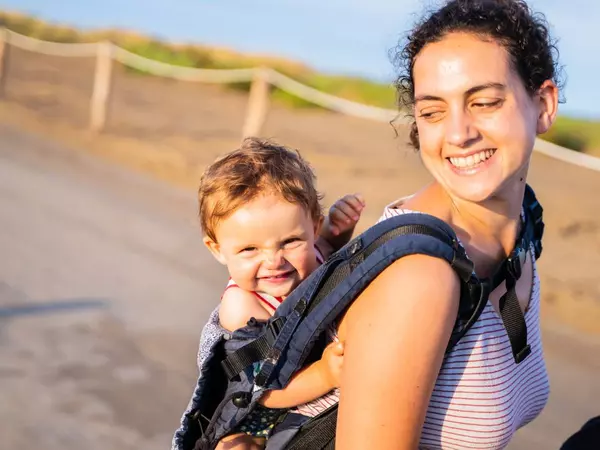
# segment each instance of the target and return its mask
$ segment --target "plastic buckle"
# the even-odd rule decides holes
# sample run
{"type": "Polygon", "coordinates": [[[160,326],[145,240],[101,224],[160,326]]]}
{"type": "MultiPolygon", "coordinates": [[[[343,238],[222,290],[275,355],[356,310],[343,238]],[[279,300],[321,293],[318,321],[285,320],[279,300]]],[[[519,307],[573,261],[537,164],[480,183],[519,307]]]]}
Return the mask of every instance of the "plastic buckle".
{"type": "Polygon", "coordinates": [[[271,321],[267,326],[266,332],[268,336],[268,340],[270,344],[274,343],[278,336],[285,323],[285,319],[282,317],[278,317],[271,321]]]}
{"type": "Polygon", "coordinates": [[[524,360],[531,352],[531,348],[529,344],[527,344],[524,348],[515,355],[515,360],[516,364],[518,364],[524,360]]]}
{"type": "Polygon", "coordinates": [[[474,264],[471,260],[470,261],[464,253],[459,251],[455,251],[451,265],[456,271],[463,282],[470,282],[473,274],[474,264]]]}
{"type": "Polygon", "coordinates": [[[507,260],[507,269],[511,276],[516,280],[520,278],[522,274],[522,268],[524,265],[526,258],[526,250],[521,246],[514,249],[510,256],[507,260]]]}
{"type": "Polygon", "coordinates": [[[351,256],[355,254],[361,249],[363,245],[362,240],[359,236],[356,239],[348,244],[348,252],[349,256],[351,256]]]}

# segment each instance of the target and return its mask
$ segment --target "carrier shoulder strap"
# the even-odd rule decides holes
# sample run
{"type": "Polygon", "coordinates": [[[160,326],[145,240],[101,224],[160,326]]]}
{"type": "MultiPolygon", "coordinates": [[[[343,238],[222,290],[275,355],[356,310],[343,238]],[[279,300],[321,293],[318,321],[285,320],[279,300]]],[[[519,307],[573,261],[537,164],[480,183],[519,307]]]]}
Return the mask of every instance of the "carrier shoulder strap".
{"type": "MultiPolygon", "coordinates": [[[[522,266],[532,242],[534,246],[537,259],[541,253],[541,240],[543,232],[542,208],[530,186],[526,185],[523,203],[525,215],[520,234],[513,251],[491,278],[482,281],[489,293],[506,279],[508,292],[500,299],[500,309],[503,322],[510,340],[514,358],[517,363],[525,359],[530,352],[530,348],[527,342],[527,332],[525,320],[519,305],[515,289],[516,281],[520,278],[522,266]]],[[[338,264],[327,277],[303,314],[308,314],[324,300],[354,268],[385,243],[401,235],[420,234],[433,237],[456,248],[456,242],[450,242],[450,238],[438,228],[422,224],[412,224],[397,227],[387,231],[377,238],[366,249],[354,248],[359,240],[354,239],[340,251],[347,251],[351,259],[348,264],[338,264]]],[[[273,319],[267,326],[267,331],[253,342],[239,349],[223,360],[221,364],[229,379],[233,378],[252,363],[268,359],[274,342],[285,321],[284,315],[273,319]]],[[[465,257],[456,259],[452,264],[464,282],[469,279],[473,267],[471,262],[465,257]]],[[[457,339],[453,339],[454,345],[457,339]]]]}
{"type": "MultiPolygon", "coordinates": [[[[343,261],[335,258],[328,260],[324,265],[330,264],[334,266],[329,272],[326,267],[322,268],[327,274],[306,309],[302,311],[302,315],[310,314],[351,272],[374,252],[388,242],[402,235],[423,235],[435,238],[454,248],[459,252],[459,247],[455,239],[436,227],[420,223],[403,225],[387,230],[377,237],[367,246],[363,248],[361,244],[360,236],[354,239],[338,252],[343,261]]],[[[273,343],[286,321],[285,316],[280,315],[272,318],[267,325],[267,330],[257,339],[227,356],[220,364],[230,380],[252,363],[269,359],[273,343]]],[[[471,262],[464,256],[455,258],[452,265],[464,282],[471,277],[473,267],[471,262]]]]}

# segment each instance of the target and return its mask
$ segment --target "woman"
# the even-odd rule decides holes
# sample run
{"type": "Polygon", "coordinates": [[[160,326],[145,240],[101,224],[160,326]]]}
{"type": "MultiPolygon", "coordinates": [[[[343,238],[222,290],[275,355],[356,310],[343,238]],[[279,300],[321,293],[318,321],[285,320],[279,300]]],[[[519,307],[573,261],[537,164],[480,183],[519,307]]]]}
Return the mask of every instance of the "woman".
{"type": "MultiPolygon", "coordinates": [[[[519,364],[515,363],[507,334],[499,315],[499,300],[506,291],[504,283],[491,293],[488,304],[475,325],[445,358],[444,353],[457,313],[460,283],[448,263],[424,255],[404,257],[385,270],[351,306],[340,325],[340,337],[345,343],[336,449],[488,449],[504,449],[517,429],[532,420],[543,410],[549,391],[539,332],[539,286],[533,252],[529,252],[515,289],[527,326],[531,354],[519,364]]],[[[397,82],[401,103],[414,113],[411,137],[434,181],[412,196],[400,200],[386,208],[383,219],[409,210],[431,214],[451,224],[474,263],[477,276],[487,278],[512,250],[521,224],[521,207],[535,138],[549,129],[556,117],[559,93],[555,52],[544,20],[532,14],[525,2],[514,0],[454,0],[434,12],[416,26],[398,57],[404,70],[397,82]]]]}

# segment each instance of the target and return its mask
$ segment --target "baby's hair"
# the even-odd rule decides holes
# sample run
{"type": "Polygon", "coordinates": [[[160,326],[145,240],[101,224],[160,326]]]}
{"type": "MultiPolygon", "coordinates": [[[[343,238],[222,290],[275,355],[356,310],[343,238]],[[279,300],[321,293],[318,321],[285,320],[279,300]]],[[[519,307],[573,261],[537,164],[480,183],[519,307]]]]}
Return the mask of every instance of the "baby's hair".
{"type": "Polygon", "coordinates": [[[201,178],[198,194],[199,198],[199,211],[201,226],[204,234],[217,243],[215,231],[219,221],[227,218],[241,206],[261,195],[268,194],[276,194],[291,203],[302,206],[316,223],[322,215],[321,201],[323,196],[316,190],[315,183],[316,177],[311,167],[301,156],[298,151],[275,143],[269,140],[251,137],[243,140],[241,147],[219,158],[206,169],[201,178]]]}

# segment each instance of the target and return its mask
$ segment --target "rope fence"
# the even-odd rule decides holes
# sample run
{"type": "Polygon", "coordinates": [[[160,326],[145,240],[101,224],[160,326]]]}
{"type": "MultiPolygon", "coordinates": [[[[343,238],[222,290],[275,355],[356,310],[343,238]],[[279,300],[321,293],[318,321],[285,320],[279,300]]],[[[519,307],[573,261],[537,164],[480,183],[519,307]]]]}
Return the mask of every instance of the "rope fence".
{"type": "MultiPolygon", "coordinates": [[[[59,43],[40,40],[19,34],[3,27],[0,31],[0,97],[3,93],[7,68],[7,57],[10,46],[45,55],[67,57],[87,57],[96,58],[96,64],[92,96],[90,100],[90,111],[89,128],[95,132],[100,132],[105,128],[111,89],[112,62],[115,60],[126,66],[157,76],[183,81],[206,83],[229,83],[250,82],[251,86],[245,120],[241,136],[259,135],[267,116],[271,86],[276,86],[281,90],[327,109],[346,115],[380,122],[403,121],[396,110],[370,106],[325,93],[294,80],[270,68],[264,67],[241,69],[207,69],[178,66],[146,58],[126,50],[107,41],[95,43],[59,43]]],[[[559,146],[538,138],[534,147],[534,151],[564,162],[600,172],[600,158],[559,146]]]]}

